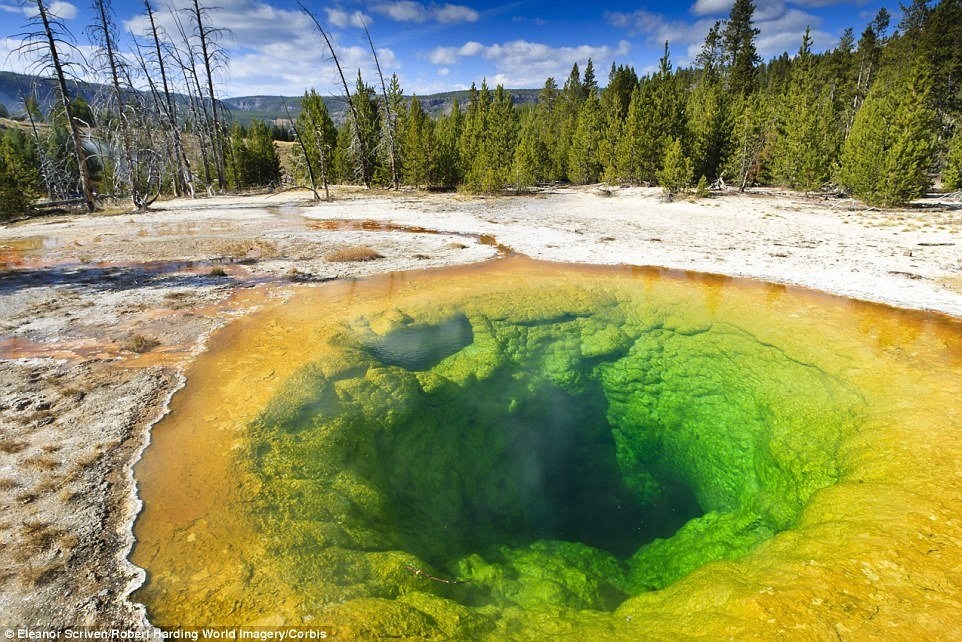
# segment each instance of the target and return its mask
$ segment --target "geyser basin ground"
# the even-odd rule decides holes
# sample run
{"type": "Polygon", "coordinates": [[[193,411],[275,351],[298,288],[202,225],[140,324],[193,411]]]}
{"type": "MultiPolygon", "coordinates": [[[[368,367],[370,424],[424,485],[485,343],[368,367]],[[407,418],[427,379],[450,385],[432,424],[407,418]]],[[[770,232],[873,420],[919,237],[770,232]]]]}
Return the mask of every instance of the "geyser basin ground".
{"type": "Polygon", "coordinates": [[[957,396],[962,387],[962,330],[957,322],[765,284],[647,269],[579,268],[512,259],[477,267],[328,284],[272,305],[220,332],[192,370],[136,471],[145,507],[136,525],[133,561],[149,572],[145,586],[134,595],[160,627],[253,624],[330,626],[343,638],[374,636],[453,639],[566,637],[608,638],[885,636],[910,638],[954,630],[959,607],[962,438],[957,396]]]}

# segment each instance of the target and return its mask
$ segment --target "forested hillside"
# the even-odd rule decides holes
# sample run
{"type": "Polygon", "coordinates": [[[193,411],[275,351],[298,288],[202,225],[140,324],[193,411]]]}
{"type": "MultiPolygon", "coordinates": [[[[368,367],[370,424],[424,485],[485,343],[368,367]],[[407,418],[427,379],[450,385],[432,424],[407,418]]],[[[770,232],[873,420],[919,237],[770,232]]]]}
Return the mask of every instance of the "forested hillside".
{"type": "Polygon", "coordinates": [[[590,60],[563,79],[547,78],[534,103],[519,105],[503,87],[475,86],[448,109],[427,109],[420,97],[405,98],[397,77],[370,79],[344,72],[345,116],[334,120],[327,102],[313,91],[306,93],[283,131],[256,120],[246,127],[233,122],[210,81],[213,67],[226,64],[209,37],[217,29],[199,0],[189,16],[195,27],[173,43],[155,28],[144,36],[152,46],[138,52],[136,69],[117,53],[109,0],[96,0],[102,20],[91,30],[103,64],[84,76],[103,76],[109,97],[93,106],[77,97],[56,63],[57,51],[43,45],[45,33],[64,28],[45,12],[44,0],[34,0],[38,6],[37,31],[26,42],[40,53],[58,96],[48,109],[27,93],[27,117],[20,127],[6,129],[0,145],[0,216],[22,211],[40,196],[55,200],[79,195],[91,210],[96,207],[94,192],[128,199],[143,208],[159,195],[222,191],[288,183],[312,187],[320,197],[329,183],[346,182],[395,187],[402,185],[484,192],[521,189],[547,182],[662,185],[668,193],[713,183],[744,189],[754,185],[779,185],[802,191],[826,190],[850,195],[872,205],[899,205],[923,195],[937,180],[946,191],[962,189],[962,0],[916,1],[903,9],[897,25],[883,8],[869,24],[847,30],[834,49],[816,54],[808,31],[799,34],[798,51],[763,62],[756,52],[753,2],[736,0],[727,21],[715,23],[692,67],[675,68],[668,42],[656,73],[643,76],[624,64],[597,71],[590,60]],[[293,172],[283,177],[274,138],[294,140],[293,172]]]}

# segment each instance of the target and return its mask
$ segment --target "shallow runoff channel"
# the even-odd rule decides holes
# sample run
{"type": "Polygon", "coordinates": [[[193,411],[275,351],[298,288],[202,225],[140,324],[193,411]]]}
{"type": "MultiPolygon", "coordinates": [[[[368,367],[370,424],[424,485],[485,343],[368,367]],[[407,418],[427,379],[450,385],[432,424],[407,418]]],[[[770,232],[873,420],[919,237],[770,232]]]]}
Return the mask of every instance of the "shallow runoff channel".
{"type": "Polygon", "coordinates": [[[676,639],[687,636],[917,639],[953,631],[960,605],[962,444],[957,396],[962,386],[962,323],[942,316],[894,309],[779,285],[651,268],[572,266],[514,257],[475,266],[333,281],[273,302],[218,331],[193,365],[135,471],[144,507],[136,523],[132,561],[147,571],[147,582],[133,595],[157,626],[318,626],[343,639],[379,637],[454,639],[676,639]]]}

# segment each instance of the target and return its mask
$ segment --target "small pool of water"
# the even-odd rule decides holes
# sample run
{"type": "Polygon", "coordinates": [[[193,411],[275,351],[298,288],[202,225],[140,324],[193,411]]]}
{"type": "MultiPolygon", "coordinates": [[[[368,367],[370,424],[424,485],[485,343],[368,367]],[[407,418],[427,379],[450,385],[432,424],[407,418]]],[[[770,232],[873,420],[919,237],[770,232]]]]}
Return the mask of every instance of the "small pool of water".
{"type": "Polygon", "coordinates": [[[148,581],[133,597],[145,603],[152,622],[165,627],[216,625],[330,626],[338,636],[459,639],[577,637],[767,636],[790,630],[818,637],[842,627],[868,634],[911,619],[916,605],[934,626],[954,611],[918,601],[928,588],[947,579],[958,560],[961,443],[957,393],[962,387],[962,334],[958,322],[774,285],[656,269],[576,267],[511,258],[478,266],[337,282],[299,292],[223,329],[195,365],[135,471],[145,508],[136,522],[133,561],[148,571],[148,581]]]}

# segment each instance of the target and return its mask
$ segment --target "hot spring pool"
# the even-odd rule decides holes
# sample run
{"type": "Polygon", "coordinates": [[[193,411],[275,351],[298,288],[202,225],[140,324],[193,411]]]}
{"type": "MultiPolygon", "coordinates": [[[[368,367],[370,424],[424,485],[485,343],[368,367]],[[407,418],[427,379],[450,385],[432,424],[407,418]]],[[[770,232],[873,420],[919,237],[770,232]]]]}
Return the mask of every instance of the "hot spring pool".
{"type": "Polygon", "coordinates": [[[144,508],[135,525],[134,563],[146,569],[149,579],[134,595],[158,626],[246,625],[327,626],[340,638],[385,637],[451,639],[676,639],[680,637],[906,637],[951,631],[960,608],[962,437],[958,396],[962,386],[962,326],[955,321],[775,285],[653,269],[562,266],[516,258],[473,267],[328,284],[268,305],[218,333],[195,365],[135,471],[144,508]]]}

